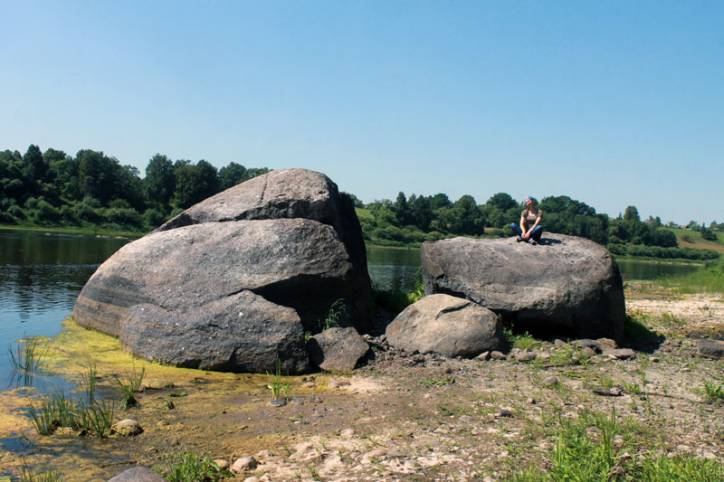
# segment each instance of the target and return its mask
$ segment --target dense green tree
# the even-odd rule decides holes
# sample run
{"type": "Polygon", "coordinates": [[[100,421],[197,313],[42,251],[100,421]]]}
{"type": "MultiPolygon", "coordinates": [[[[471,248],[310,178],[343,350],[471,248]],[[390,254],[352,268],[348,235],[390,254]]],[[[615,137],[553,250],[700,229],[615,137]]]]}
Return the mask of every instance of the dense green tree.
{"type": "Polygon", "coordinates": [[[626,221],[631,221],[640,222],[640,217],[637,208],[634,206],[629,206],[625,209],[624,213],[623,218],[626,221]]]}
{"type": "Polygon", "coordinates": [[[411,224],[411,213],[409,205],[406,197],[403,192],[399,192],[397,196],[396,200],[394,204],[394,209],[397,226],[403,226],[411,224]]]}
{"type": "Polygon", "coordinates": [[[149,162],[146,168],[146,174],[143,181],[148,198],[151,203],[157,206],[164,208],[169,206],[175,190],[175,175],[173,162],[167,157],[157,153],[149,162]]]}
{"type": "Polygon", "coordinates": [[[188,161],[176,161],[174,168],[175,181],[174,202],[177,207],[185,209],[218,192],[219,187],[218,178],[218,174],[216,168],[205,160],[201,160],[196,165],[188,161]]]}
{"type": "Polygon", "coordinates": [[[218,175],[221,190],[224,190],[236,185],[249,179],[247,176],[247,170],[244,166],[234,162],[230,162],[227,166],[222,167],[219,171],[218,175]]]}

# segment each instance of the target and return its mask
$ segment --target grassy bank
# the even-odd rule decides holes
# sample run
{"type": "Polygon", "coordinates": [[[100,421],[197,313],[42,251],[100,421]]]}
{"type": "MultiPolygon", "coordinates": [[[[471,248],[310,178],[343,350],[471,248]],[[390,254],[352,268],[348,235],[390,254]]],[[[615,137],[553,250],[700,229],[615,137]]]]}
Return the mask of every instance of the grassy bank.
{"type": "Polygon", "coordinates": [[[88,226],[82,227],[70,226],[60,227],[56,226],[52,227],[48,226],[26,225],[16,225],[0,224],[0,230],[9,231],[32,232],[63,234],[76,235],[99,236],[137,238],[142,236],[146,233],[138,231],[119,230],[88,226]]]}

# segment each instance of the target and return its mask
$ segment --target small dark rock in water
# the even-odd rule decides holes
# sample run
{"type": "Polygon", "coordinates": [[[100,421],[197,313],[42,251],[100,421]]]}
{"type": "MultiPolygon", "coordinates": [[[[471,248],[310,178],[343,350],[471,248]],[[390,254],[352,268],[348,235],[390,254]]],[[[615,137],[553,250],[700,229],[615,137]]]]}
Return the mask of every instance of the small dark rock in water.
{"type": "Polygon", "coordinates": [[[144,467],[135,467],[126,470],[108,480],[108,482],[166,482],[163,478],[148,468],[144,467]]]}
{"type": "Polygon", "coordinates": [[[625,360],[635,358],[636,354],[632,349],[628,348],[624,348],[620,349],[610,350],[605,353],[613,358],[620,360],[625,360]]]}
{"type": "Polygon", "coordinates": [[[721,359],[724,355],[724,341],[718,340],[700,339],[697,344],[697,351],[698,355],[705,357],[716,359],[721,359]]]}
{"type": "Polygon", "coordinates": [[[287,400],[285,399],[272,399],[270,403],[272,406],[277,408],[285,406],[287,404],[287,400]]]}
{"type": "Polygon", "coordinates": [[[140,424],[136,421],[131,419],[124,419],[112,425],[112,432],[119,435],[124,436],[135,436],[143,433],[143,429],[140,424]]]}

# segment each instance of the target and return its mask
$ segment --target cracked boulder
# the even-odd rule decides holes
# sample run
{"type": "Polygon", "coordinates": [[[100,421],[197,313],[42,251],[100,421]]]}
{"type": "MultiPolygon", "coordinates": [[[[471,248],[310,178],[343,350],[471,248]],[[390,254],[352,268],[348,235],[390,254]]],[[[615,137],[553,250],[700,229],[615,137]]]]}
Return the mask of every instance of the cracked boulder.
{"type": "Polygon", "coordinates": [[[444,294],[435,294],[424,297],[401,312],[388,326],[386,330],[387,341],[396,348],[409,352],[436,353],[449,357],[474,357],[485,351],[493,350],[500,346],[502,333],[499,317],[491,311],[469,300],[444,294]]]}
{"type": "Polygon", "coordinates": [[[625,317],[625,306],[622,280],[617,265],[606,248],[585,238],[547,233],[538,246],[516,242],[512,239],[474,239],[461,237],[439,241],[422,243],[421,260],[426,293],[444,293],[467,298],[501,315],[507,320],[525,327],[535,333],[550,335],[560,331],[572,332],[577,336],[589,338],[604,337],[618,339],[622,337],[625,317]]]}
{"type": "Polygon", "coordinates": [[[350,324],[364,331],[369,325],[370,286],[361,231],[351,203],[338,193],[336,186],[322,174],[299,169],[272,172],[236,186],[194,206],[157,230],[123,247],[98,268],[80,293],[73,312],[76,323],[119,337],[126,348],[140,356],[179,366],[219,370],[256,372],[273,371],[278,356],[286,373],[301,372],[309,367],[303,331],[317,332],[330,307],[342,298],[348,308],[350,324]]]}

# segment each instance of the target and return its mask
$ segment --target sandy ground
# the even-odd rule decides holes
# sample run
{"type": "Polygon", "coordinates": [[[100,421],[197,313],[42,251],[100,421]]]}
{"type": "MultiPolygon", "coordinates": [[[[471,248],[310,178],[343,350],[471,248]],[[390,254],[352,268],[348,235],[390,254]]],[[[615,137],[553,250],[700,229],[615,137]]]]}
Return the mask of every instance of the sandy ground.
{"type": "MultiPolygon", "coordinates": [[[[270,404],[269,377],[175,369],[136,360],[120,350],[117,340],[68,324],[64,333],[48,345],[49,368],[74,378],[91,357],[97,365],[100,385],[106,396],[114,396],[112,376],[146,366],[145,390],[139,397],[141,407],[117,411],[116,418],[135,418],[144,428],[144,433],[133,438],[115,437],[102,440],[69,432],[43,437],[36,435],[27,416],[27,405],[39,402],[31,393],[21,390],[0,393],[0,475],[17,474],[23,465],[37,471],[52,469],[64,474],[66,482],[105,480],[130,466],[164,464],[180,452],[191,451],[232,462],[240,456],[253,455],[260,464],[231,480],[376,480],[507,480],[525,467],[547,468],[559,421],[595,410],[637,423],[641,428],[639,448],[642,454],[689,455],[723,462],[724,414],[721,404],[706,402],[702,388],[705,382],[724,383],[723,362],[696,357],[695,336],[722,332],[724,306],[721,297],[700,295],[661,299],[632,294],[627,309],[655,332],[655,349],[637,352],[633,360],[616,360],[604,354],[555,366],[539,362],[449,360],[428,356],[387,357],[381,352],[374,363],[353,373],[288,378],[290,403],[277,409],[270,404]],[[605,386],[622,387],[622,396],[601,396],[594,391],[605,386]]],[[[569,344],[541,342],[533,352],[558,355],[571,352],[569,344]]]]}

